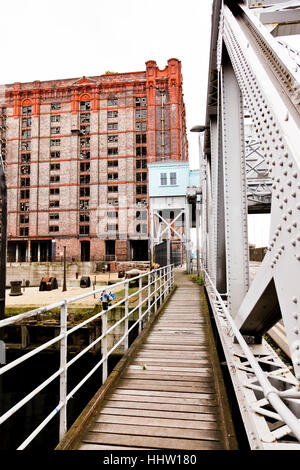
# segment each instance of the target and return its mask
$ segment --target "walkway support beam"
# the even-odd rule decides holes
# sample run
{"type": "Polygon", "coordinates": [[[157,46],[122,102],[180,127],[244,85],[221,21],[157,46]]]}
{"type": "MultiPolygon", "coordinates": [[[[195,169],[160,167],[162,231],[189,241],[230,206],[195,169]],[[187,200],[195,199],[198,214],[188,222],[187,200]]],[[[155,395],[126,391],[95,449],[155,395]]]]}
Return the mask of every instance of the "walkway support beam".
{"type": "Polygon", "coordinates": [[[245,157],[244,146],[244,124],[243,101],[240,89],[233,69],[225,50],[220,74],[221,78],[221,99],[222,121],[223,163],[224,185],[225,229],[226,253],[226,270],[228,301],[228,305],[231,315],[235,317],[249,287],[249,267],[247,221],[247,203],[245,157]]]}
{"type": "MultiPolygon", "coordinates": [[[[207,197],[203,199],[203,213],[214,220],[203,221],[202,233],[207,237],[202,242],[203,248],[205,283],[221,340],[224,353],[251,448],[274,449],[300,448],[300,433],[298,423],[300,413],[300,300],[299,289],[300,267],[300,182],[299,133],[300,125],[300,55],[275,38],[259,19],[258,9],[249,7],[250,0],[238,2],[213,0],[211,42],[204,144],[206,174],[203,178],[202,192],[206,191],[207,197]],[[257,214],[271,200],[269,241],[265,256],[250,286],[247,231],[247,164],[251,180],[248,189],[248,200],[257,214]],[[295,374],[291,375],[274,350],[267,345],[263,337],[282,318],[295,374]],[[284,409],[276,403],[281,395],[288,410],[284,409]],[[270,391],[264,388],[265,375],[271,385],[270,391]],[[274,429],[274,419],[279,426],[274,429]],[[244,127],[248,133],[245,139],[244,127]]],[[[261,11],[266,11],[265,6],[260,3],[261,11]]],[[[279,2],[268,0],[268,5],[279,2]]],[[[293,15],[299,25],[300,19],[293,15]]],[[[300,6],[293,2],[298,11],[300,6]]]]}

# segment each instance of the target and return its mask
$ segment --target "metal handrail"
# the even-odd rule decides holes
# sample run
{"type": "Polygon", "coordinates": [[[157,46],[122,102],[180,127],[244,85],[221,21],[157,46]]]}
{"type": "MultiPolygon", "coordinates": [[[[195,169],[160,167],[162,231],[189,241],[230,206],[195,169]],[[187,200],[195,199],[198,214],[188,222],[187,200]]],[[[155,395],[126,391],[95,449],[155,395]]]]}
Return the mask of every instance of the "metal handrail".
{"type": "Polygon", "coordinates": [[[289,427],[299,441],[300,441],[300,423],[298,419],[286,405],[281,398],[295,397],[299,397],[297,390],[286,391],[284,394],[273,387],[258,363],[235,323],[218,291],[206,270],[202,268],[203,272],[205,273],[205,277],[208,281],[210,286],[217,298],[222,308],[222,312],[225,316],[239,344],[251,366],[254,373],[262,388],[263,393],[265,397],[277,412],[282,419],[289,427]]]}
{"type": "Polygon", "coordinates": [[[60,365],[58,370],[16,404],[0,416],[0,425],[4,422],[54,380],[60,377],[60,392],[59,403],[17,449],[22,451],[59,412],[59,440],[61,440],[67,430],[67,403],[102,364],[102,384],[107,378],[108,358],[117,347],[124,342],[125,352],[128,348],[128,336],[135,326],[139,325],[139,334],[142,329],[142,321],[146,315],[151,316],[152,308],[156,313],[158,306],[158,301],[163,302],[174,284],[174,266],[173,264],[138,275],[133,278],[124,280],[110,286],[103,286],[90,292],[68,299],[64,299],[58,302],[23,313],[0,321],[0,328],[7,326],[39,314],[49,312],[55,308],[60,308],[60,334],[51,340],[41,345],[8,364],[0,368],[0,376],[58,341],[60,345],[60,365]],[[125,295],[121,300],[71,328],[67,330],[68,304],[72,303],[98,293],[114,289],[123,285],[125,289],[125,295]],[[102,334],[70,360],[67,362],[67,338],[78,329],[95,320],[102,318],[102,334]],[[100,341],[102,350],[101,359],[67,395],[67,369],[100,341]],[[123,303],[125,304],[125,314],[107,330],[107,313],[123,303]],[[124,334],[108,352],[107,337],[121,322],[125,322],[124,334]],[[140,316],[129,329],[128,325],[128,319],[138,308],[140,316]],[[139,284],[139,290],[129,295],[129,283],[138,280],[139,284]],[[129,301],[132,297],[138,295],[138,305],[129,311],[129,301]],[[147,296],[143,299],[141,292],[148,288],[147,296]],[[147,275],[147,284],[142,287],[142,279],[147,275]],[[143,313],[143,305],[147,301],[147,307],[143,313]]]}

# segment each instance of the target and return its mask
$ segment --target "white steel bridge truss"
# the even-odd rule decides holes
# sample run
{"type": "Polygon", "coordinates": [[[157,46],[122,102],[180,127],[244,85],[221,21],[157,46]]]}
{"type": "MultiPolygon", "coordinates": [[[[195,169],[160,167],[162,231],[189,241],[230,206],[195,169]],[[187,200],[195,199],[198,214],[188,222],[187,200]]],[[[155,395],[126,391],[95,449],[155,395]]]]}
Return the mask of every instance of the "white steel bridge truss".
{"type": "MultiPolygon", "coordinates": [[[[300,241],[300,80],[299,55],[277,40],[272,28],[266,26],[268,19],[276,17],[277,25],[291,17],[290,10],[294,13],[293,18],[299,18],[300,2],[283,2],[264,0],[258,4],[266,8],[257,9],[258,1],[230,1],[214,0],[213,7],[204,155],[201,165],[202,185],[201,225],[202,235],[202,264],[206,287],[251,449],[300,449],[300,241]],[[251,285],[249,279],[249,258],[247,216],[248,212],[247,197],[255,202],[271,202],[271,217],[270,240],[267,253],[251,285]],[[272,348],[262,339],[263,335],[282,318],[285,327],[294,373],[284,365],[272,348]],[[256,136],[250,140],[245,138],[244,108],[251,117],[256,136]],[[251,196],[251,174],[260,169],[261,185],[257,188],[253,180],[251,196]],[[272,186],[262,179],[271,176],[272,186]],[[251,155],[255,151],[257,160],[251,163],[251,155]]],[[[299,21],[288,20],[293,24],[290,30],[294,31],[299,21]]]]}

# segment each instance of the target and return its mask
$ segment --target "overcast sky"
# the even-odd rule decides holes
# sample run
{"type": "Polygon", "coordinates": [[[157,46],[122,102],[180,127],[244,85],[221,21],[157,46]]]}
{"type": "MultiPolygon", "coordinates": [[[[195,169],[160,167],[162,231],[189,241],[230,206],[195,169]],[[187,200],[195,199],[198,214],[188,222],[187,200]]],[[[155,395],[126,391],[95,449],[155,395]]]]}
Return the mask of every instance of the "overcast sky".
{"type": "MultiPolygon", "coordinates": [[[[19,82],[100,75],[107,71],[124,72],[145,70],[145,61],[155,60],[160,69],[166,67],[168,58],[177,57],[182,63],[184,101],[186,105],[187,129],[191,167],[198,167],[198,155],[197,134],[189,132],[191,126],[205,123],[205,113],[207,86],[211,20],[212,0],[115,0],[111,2],[102,0],[9,0],[1,3],[1,56],[2,60],[0,84],[19,82]]],[[[300,49],[300,38],[286,40],[300,49]]]]}
{"type": "Polygon", "coordinates": [[[204,123],[210,38],[211,8],[212,0],[115,0],[111,2],[102,0],[11,0],[2,2],[1,9],[2,64],[0,78],[2,84],[7,83],[98,75],[108,70],[118,72],[143,71],[147,60],[155,60],[160,69],[166,67],[168,58],[177,57],[182,63],[184,100],[186,104],[188,137],[190,144],[190,158],[195,167],[197,158],[197,136],[188,131],[194,125],[204,123]]]}
{"type": "Polygon", "coordinates": [[[154,59],[161,69],[165,67],[169,58],[178,58],[182,63],[184,100],[186,105],[187,123],[191,166],[196,167],[198,159],[197,135],[189,132],[191,126],[205,123],[205,114],[210,38],[212,0],[115,0],[111,2],[104,0],[10,0],[1,3],[1,30],[2,46],[1,50],[2,62],[0,83],[7,83],[87,76],[100,75],[107,71],[124,72],[145,70],[145,61],[154,59]]]}

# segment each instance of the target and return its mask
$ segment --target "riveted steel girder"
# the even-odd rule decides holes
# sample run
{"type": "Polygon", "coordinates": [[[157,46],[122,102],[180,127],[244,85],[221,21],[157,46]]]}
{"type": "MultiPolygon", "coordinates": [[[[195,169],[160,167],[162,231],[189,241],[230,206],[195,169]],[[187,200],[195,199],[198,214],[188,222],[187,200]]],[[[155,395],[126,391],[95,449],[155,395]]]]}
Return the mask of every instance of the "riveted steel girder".
{"type": "Polygon", "coordinates": [[[224,182],[225,224],[226,254],[226,265],[228,304],[230,313],[235,316],[249,286],[249,267],[246,190],[246,175],[244,141],[244,121],[243,102],[239,86],[231,64],[224,50],[221,72],[221,100],[222,122],[223,160],[224,182]]]}
{"type": "Polygon", "coordinates": [[[256,449],[300,449],[300,395],[299,390],[300,368],[300,183],[300,155],[298,150],[300,138],[300,72],[298,63],[287,53],[287,48],[275,39],[249,8],[239,2],[224,1],[225,5],[215,2],[213,22],[219,26],[219,36],[212,34],[210,69],[211,74],[210,99],[215,98],[216,116],[207,108],[204,147],[207,159],[207,211],[202,211],[214,220],[206,222],[209,260],[204,271],[205,282],[251,448],[256,449]],[[247,197],[255,204],[263,203],[271,207],[270,240],[267,253],[248,290],[247,197]],[[278,359],[277,354],[262,341],[262,337],[281,317],[284,324],[295,375],[291,376],[278,359]],[[243,130],[244,106],[250,115],[255,133],[245,139],[243,130]],[[224,209],[223,232],[218,230],[222,219],[218,210],[220,202],[224,209]],[[218,284],[218,279],[226,279],[227,293],[218,284]],[[219,257],[223,241],[224,257],[219,257]],[[254,346],[246,346],[245,339],[254,346]],[[216,68],[218,81],[216,94],[216,68]],[[248,177],[246,191],[246,172],[248,177]]]}
{"type": "MultiPolygon", "coordinates": [[[[274,303],[269,300],[274,298],[276,293],[282,317],[285,325],[293,363],[297,376],[300,377],[300,343],[299,339],[300,329],[298,306],[299,301],[300,251],[297,229],[300,225],[299,185],[300,159],[297,150],[299,139],[299,111],[292,90],[296,88],[296,84],[282,84],[280,80],[283,71],[277,72],[277,66],[283,59],[281,57],[273,69],[263,67],[266,61],[275,61],[275,53],[266,52],[267,57],[261,56],[261,41],[267,42],[266,35],[255,30],[255,21],[250,25],[247,17],[245,23],[243,17],[237,19],[227,7],[224,7],[224,40],[233,67],[247,106],[255,125],[273,181],[270,243],[269,250],[256,277],[243,301],[236,320],[239,327],[245,332],[264,332],[264,324],[270,324],[270,317],[277,321],[278,315],[274,310],[274,303]]],[[[274,40],[270,35],[269,48],[274,40]]],[[[287,74],[292,74],[287,65],[286,70],[287,74]]],[[[297,73],[293,72],[294,81],[297,73]]]]}

